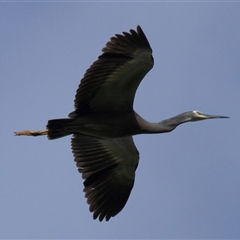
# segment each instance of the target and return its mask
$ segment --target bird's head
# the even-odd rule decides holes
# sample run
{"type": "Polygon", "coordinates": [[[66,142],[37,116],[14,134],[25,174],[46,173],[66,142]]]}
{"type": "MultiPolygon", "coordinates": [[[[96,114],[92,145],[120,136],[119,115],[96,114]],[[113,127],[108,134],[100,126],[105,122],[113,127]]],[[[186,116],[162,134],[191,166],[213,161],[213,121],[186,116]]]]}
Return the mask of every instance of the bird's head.
{"type": "Polygon", "coordinates": [[[189,121],[196,121],[208,119],[224,118],[230,118],[226,116],[213,115],[205,114],[197,110],[193,110],[195,111],[191,111],[190,118],[191,120],[189,121]]]}

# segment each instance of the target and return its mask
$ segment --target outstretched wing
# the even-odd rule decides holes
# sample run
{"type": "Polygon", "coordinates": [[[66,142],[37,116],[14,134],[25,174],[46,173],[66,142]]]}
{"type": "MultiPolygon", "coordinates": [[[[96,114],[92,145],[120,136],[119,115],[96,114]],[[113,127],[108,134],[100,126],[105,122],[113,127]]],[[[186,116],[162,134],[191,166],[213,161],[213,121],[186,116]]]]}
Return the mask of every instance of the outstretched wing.
{"type": "Polygon", "coordinates": [[[125,205],[127,201],[134,183],[135,173],[138,164],[139,154],[134,144],[132,137],[117,138],[111,139],[101,139],[79,134],[74,134],[72,141],[72,149],[78,169],[84,180],[84,190],[87,201],[90,206],[90,210],[93,214],[94,219],[99,218],[100,222],[105,218],[107,221],[121,211],[125,205]]]}
{"type": "Polygon", "coordinates": [[[103,54],[98,57],[98,60],[95,61],[86,72],[82,80],[81,81],[75,97],[75,113],[71,113],[70,117],[76,115],[84,115],[93,112],[119,112],[132,110],[135,93],[138,86],[143,78],[153,66],[152,50],[146,37],[140,26],[138,26],[136,31],[131,29],[129,33],[123,31],[123,35],[117,34],[113,37],[110,40],[103,49],[103,54]]]}

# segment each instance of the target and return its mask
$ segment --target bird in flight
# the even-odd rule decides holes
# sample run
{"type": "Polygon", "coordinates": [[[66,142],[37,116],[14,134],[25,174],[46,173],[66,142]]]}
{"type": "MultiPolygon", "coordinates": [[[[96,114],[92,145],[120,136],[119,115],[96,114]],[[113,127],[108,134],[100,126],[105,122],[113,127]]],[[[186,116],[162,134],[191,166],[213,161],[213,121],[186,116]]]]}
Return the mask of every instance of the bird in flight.
{"type": "Polygon", "coordinates": [[[76,109],[69,114],[68,118],[49,120],[45,130],[36,131],[26,130],[15,132],[15,135],[23,135],[34,136],[47,135],[49,139],[55,139],[73,134],[71,141],[72,150],[78,171],[82,174],[85,196],[91,212],[93,212],[93,218],[101,221],[105,218],[106,221],[118,214],[124,207],[128,199],[134,184],[135,174],[139,160],[139,153],[134,143],[132,136],[139,134],[161,133],[173,131],[179,124],[191,121],[220,118],[228,118],[225,116],[209,115],[198,111],[188,111],[171,118],[155,123],[150,122],[144,119],[133,110],[133,103],[136,91],[140,83],[144,77],[151,69],[154,63],[151,47],[141,27],[138,25],[136,30],[131,30],[111,37],[102,51],[103,52],[85,73],[76,92],[74,104],[76,109]]]}

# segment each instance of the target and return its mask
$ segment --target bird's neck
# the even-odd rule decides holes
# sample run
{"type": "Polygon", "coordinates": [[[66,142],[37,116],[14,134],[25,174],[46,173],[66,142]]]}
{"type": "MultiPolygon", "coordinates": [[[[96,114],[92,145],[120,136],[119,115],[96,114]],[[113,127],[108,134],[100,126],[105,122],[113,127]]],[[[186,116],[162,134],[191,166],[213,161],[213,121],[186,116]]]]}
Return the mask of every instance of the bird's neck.
{"type": "Polygon", "coordinates": [[[187,119],[182,115],[184,114],[181,114],[174,117],[164,120],[160,121],[162,122],[155,123],[149,122],[145,120],[138,115],[137,117],[139,124],[140,122],[141,129],[141,133],[160,133],[169,132],[173,130],[179,125],[186,122],[187,122],[191,121],[187,119]]]}

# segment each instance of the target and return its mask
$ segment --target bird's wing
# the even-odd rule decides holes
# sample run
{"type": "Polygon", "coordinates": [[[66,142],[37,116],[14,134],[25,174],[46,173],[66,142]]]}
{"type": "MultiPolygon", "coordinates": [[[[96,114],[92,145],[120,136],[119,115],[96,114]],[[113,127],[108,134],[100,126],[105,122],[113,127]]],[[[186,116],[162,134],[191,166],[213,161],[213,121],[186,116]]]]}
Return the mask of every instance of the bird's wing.
{"type": "Polygon", "coordinates": [[[129,33],[125,32],[121,35],[117,34],[113,37],[110,40],[102,50],[103,52],[87,71],[81,81],[75,97],[75,114],[71,112],[70,117],[76,115],[84,115],[91,112],[118,112],[132,110],[133,106],[133,102],[136,90],[142,79],[153,66],[152,50],[146,37],[140,26],[138,26],[136,31],[131,29],[129,33]]]}
{"type": "Polygon", "coordinates": [[[139,154],[131,137],[108,139],[101,139],[79,134],[74,134],[72,141],[72,149],[78,169],[84,180],[84,190],[87,201],[90,206],[90,210],[93,214],[94,219],[99,218],[100,222],[105,218],[107,221],[121,211],[125,205],[127,201],[134,183],[135,173],[138,164],[139,154]]]}

